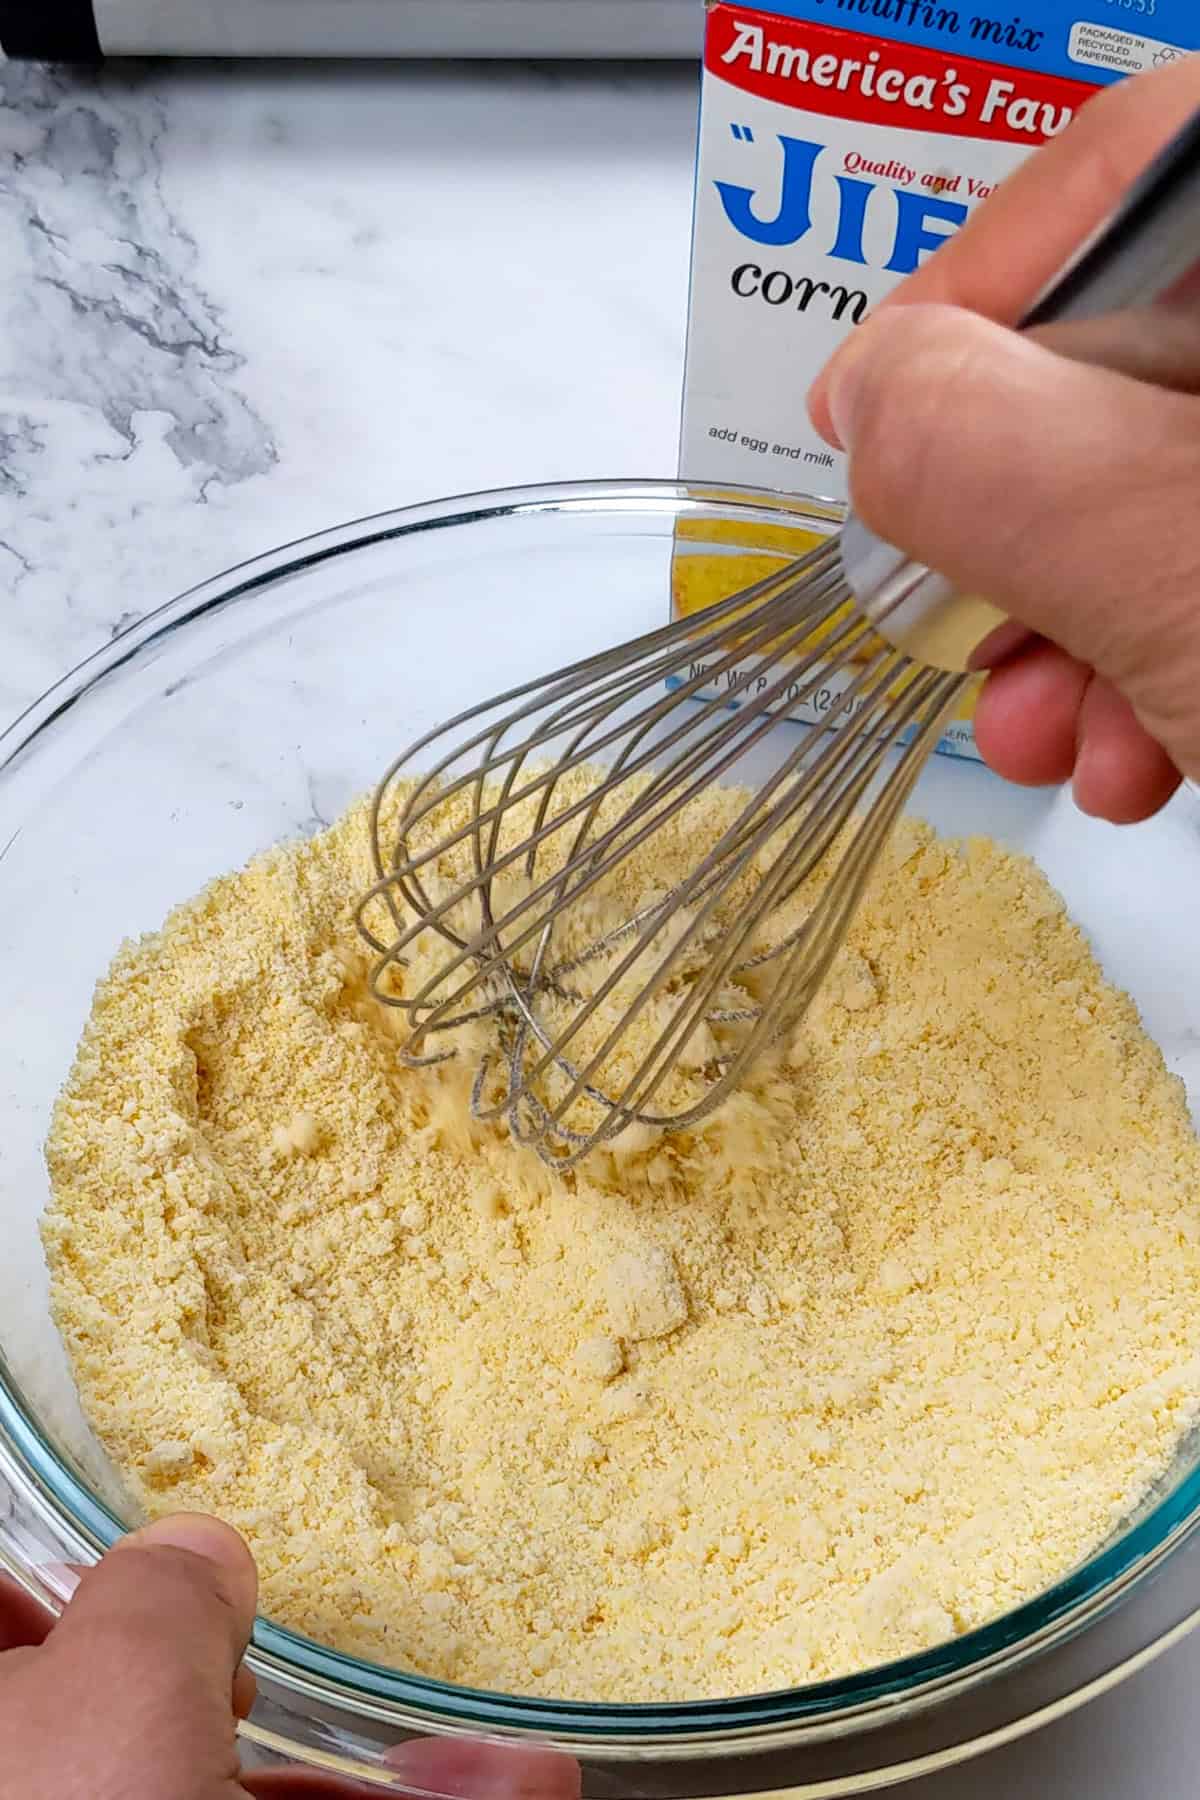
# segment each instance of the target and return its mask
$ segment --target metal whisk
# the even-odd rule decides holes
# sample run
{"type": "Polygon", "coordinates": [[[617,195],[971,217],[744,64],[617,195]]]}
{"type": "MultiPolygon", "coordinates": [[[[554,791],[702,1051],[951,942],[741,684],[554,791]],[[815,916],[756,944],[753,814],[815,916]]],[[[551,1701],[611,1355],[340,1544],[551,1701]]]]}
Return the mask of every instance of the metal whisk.
{"type": "MultiPolygon", "coordinates": [[[[721,1104],[765,1048],[797,1028],[825,976],[886,841],[1001,615],[879,540],[852,516],[837,538],[711,608],[484,702],[410,744],[382,778],[371,814],[376,882],[359,906],[358,925],[373,954],[372,992],[402,1018],[401,1056],[413,1066],[469,1058],[473,1116],[500,1121],[559,1170],[637,1128],[690,1128],[721,1104]],[[726,789],[725,813],[713,839],[687,846],[714,788],[746,761],[758,771],[753,789],[726,789]],[[835,695],[819,727],[784,725],[782,717],[831,687],[835,695]],[[674,860],[670,885],[655,888],[644,857],[670,841],[674,860]]],[[[1164,295],[1194,266],[1200,207],[1200,114],[1023,322],[1028,326],[1100,314],[1164,295]]]]}

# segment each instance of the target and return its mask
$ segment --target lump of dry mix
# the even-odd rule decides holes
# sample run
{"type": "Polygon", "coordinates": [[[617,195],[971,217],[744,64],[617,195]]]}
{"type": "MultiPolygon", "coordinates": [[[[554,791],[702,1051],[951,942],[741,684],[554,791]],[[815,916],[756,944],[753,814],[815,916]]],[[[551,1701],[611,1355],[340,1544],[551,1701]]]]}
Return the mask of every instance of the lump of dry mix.
{"type": "MultiPolygon", "coordinates": [[[[100,989],[47,1146],[54,1194],[44,1225],[55,1307],[88,1415],[143,1509],[213,1509],[243,1530],[260,1562],[265,1612],[339,1649],[471,1685],[592,1700],[666,1701],[764,1690],[842,1674],[965,1631],[1037,1591],[1089,1553],[1165,1466],[1200,1397],[1200,1158],[1180,1088],[1034,867],[984,841],[954,847],[909,824],[894,841],[827,988],[793,1050],[694,1132],[601,1151],[565,1180],[469,1119],[462,1071],[403,1069],[389,1017],[367,997],[351,912],[369,877],[360,809],[325,834],[266,856],[176,911],[159,934],[123,949],[100,989]]],[[[717,834],[739,801],[716,793],[632,874],[661,891],[700,833],[717,834]]]]}

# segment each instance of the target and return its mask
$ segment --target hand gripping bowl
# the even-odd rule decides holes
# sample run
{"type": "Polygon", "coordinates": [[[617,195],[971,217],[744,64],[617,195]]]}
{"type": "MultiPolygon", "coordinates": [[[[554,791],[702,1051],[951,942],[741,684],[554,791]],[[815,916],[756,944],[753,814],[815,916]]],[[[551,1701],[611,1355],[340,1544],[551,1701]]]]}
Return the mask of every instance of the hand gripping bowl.
{"type": "MultiPolygon", "coordinates": [[[[173,904],[276,840],[315,829],[376,780],[399,743],[482,696],[651,627],[664,618],[677,525],[693,550],[729,555],[730,537],[765,556],[781,556],[790,531],[831,531],[831,513],[748,494],[711,496],[671,484],[628,483],[493,493],[383,515],[293,544],[197,587],[126,632],[33,706],[0,740],[0,1564],[51,1610],[70,1592],[66,1565],[92,1562],[127,1524],[119,1485],[82,1419],[52,1322],[37,1224],[47,1193],[41,1150],[53,1099],[69,1065],[94,984],[123,936],[157,926],[173,904]]],[[[1124,1529],[1050,1591],[985,1628],[929,1653],[843,1681],[721,1702],[645,1708],[536,1701],[454,1687],[346,1658],[261,1620],[250,1653],[261,1697],[244,1729],[247,1762],[294,1761],[398,1792],[488,1792],[486,1770],[536,1744],[578,1760],[587,1797],[863,1793],[951,1763],[1032,1728],[1108,1686],[1182,1635],[1200,1612],[1200,1442],[1192,1442],[1124,1529]],[[477,1753],[460,1741],[473,1735],[499,1746],[477,1753]]],[[[1193,925],[1200,886],[1200,803],[1187,791],[1155,822],[1126,833],[1084,822],[1064,796],[1019,794],[973,764],[936,759],[921,779],[913,809],[946,831],[984,830],[1035,855],[1089,935],[1110,977],[1134,994],[1148,1027],[1200,1107],[1200,990],[1193,925]]],[[[548,1788],[561,1789],[565,1763],[549,1762],[548,1788]]]]}

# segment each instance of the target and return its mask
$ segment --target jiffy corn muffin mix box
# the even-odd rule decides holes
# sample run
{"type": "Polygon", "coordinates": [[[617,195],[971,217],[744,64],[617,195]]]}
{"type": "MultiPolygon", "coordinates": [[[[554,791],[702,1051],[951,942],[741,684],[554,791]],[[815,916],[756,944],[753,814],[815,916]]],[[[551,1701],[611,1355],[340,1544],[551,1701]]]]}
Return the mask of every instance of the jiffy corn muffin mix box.
{"type": "MultiPolygon", "coordinates": [[[[947,6],[931,0],[775,0],[773,7],[709,0],[706,20],[680,471],[686,480],[743,484],[846,503],[846,460],[817,437],[804,412],[805,390],[828,357],[895,285],[933,253],[1032,149],[1061,132],[1099,87],[1175,59],[1200,46],[1200,0],[1024,0],[1020,8],[990,0],[947,6]]],[[[673,564],[672,604],[683,617],[742,587],[819,540],[809,532],[783,527],[751,554],[735,526],[681,525],[673,564]]],[[[975,757],[971,698],[940,746],[948,753],[975,757]]],[[[795,715],[818,722],[845,684],[834,675],[795,715]]]]}

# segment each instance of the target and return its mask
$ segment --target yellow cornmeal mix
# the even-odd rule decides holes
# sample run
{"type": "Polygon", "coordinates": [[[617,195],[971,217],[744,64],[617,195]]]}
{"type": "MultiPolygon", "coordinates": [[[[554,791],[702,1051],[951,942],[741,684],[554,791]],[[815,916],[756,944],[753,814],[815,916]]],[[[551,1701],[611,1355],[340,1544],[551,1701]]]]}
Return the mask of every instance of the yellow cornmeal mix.
{"type": "MultiPolygon", "coordinates": [[[[404,1070],[392,1015],[369,998],[351,914],[370,877],[363,807],[321,836],[276,850],[179,909],[159,934],[124,948],[101,986],[47,1146],[54,1193],[44,1228],[56,1311],[88,1415],[145,1510],[212,1509],[242,1529],[260,1561],[264,1612],[338,1649],[473,1686],[599,1701],[668,1701],[776,1688],[846,1673],[969,1630],[1042,1588],[1088,1554],[1163,1470],[1200,1397],[1200,1158],[1182,1091],[1035,867],[983,840],[953,846],[908,823],[893,842],[823,996],[793,1050],[694,1132],[598,1153],[565,1179],[468,1118],[466,1069],[404,1070]]],[[[738,798],[715,793],[625,878],[660,889],[697,835],[715,837],[738,798]]]]}

